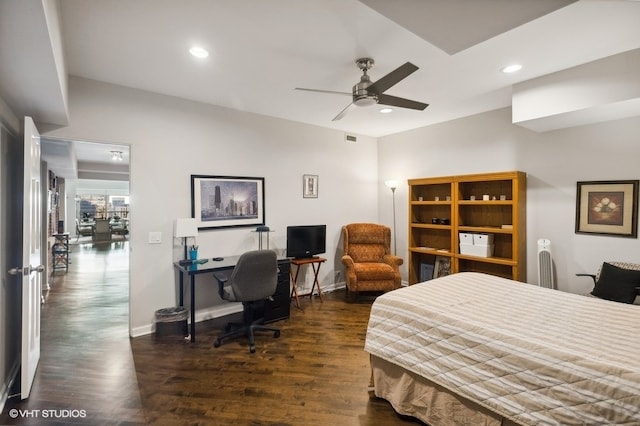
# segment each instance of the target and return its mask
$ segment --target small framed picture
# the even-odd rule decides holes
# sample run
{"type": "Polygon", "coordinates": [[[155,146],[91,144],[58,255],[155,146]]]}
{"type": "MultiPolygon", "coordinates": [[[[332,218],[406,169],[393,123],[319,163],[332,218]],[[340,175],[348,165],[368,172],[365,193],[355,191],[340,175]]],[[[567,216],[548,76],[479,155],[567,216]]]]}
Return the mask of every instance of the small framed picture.
{"type": "Polygon", "coordinates": [[[424,282],[430,280],[434,278],[434,264],[428,263],[421,263],[420,266],[420,282],[424,282]]]}
{"type": "Polygon", "coordinates": [[[319,178],[318,175],[314,175],[305,174],[303,177],[303,198],[318,198],[318,183],[319,178]]]}
{"type": "Polygon", "coordinates": [[[451,260],[449,257],[441,256],[436,256],[434,270],[433,274],[433,278],[438,278],[452,274],[451,273],[451,260]]]}
{"type": "Polygon", "coordinates": [[[637,238],[638,187],[639,180],[629,180],[627,181],[609,181],[577,182],[576,213],[576,223],[575,232],[583,234],[594,234],[637,238]]]}

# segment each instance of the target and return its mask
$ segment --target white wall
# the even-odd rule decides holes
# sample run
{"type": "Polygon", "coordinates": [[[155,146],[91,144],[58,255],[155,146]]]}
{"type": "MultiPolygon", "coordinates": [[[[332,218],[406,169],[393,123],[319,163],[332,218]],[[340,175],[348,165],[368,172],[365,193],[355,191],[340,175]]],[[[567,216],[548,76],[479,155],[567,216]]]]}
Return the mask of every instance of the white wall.
{"type": "MultiPolygon", "coordinates": [[[[50,132],[47,136],[131,145],[130,199],[131,203],[131,334],[136,335],[149,332],[155,310],[175,305],[178,282],[171,262],[180,258],[183,252],[172,237],[173,220],[190,216],[190,174],[265,177],[266,222],[275,232],[270,236],[271,247],[283,252],[286,245],[285,226],[300,224],[327,224],[327,263],[321,267],[320,280],[324,286],[334,285],[335,270],[341,271],[340,229],[343,224],[354,221],[378,221],[377,148],[374,138],[359,137],[357,143],[346,143],[342,132],[197,103],[78,78],[71,78],[69,99],[71,126],[50,132]],[[319,174],[319,198],[302,199],[302,174],[319,174]],[[148,244],[149,232],[162,232],[162,244],[148,244]]],[[[250,227],[200,232],[198,239],[201,257],[226,256],[257,248],[257,235],[250,227]]],[[[211,277],[198,278],[198,304],[201,314],[219,302],[211,277]]]]}
{"type": "MultiPolygon", "coordinates": [[[[384,180],[393,178],[404,180],[405,184],[396,190],[398,253],[407,253],[408,212],[406,179],[446,175],[519,170],[527,173],[527,282],[537,283],[537,239],[546,237],[552,241],[552,253],[556,267],[558,287],[562,290],[577,293],[583,293],[591,290],[592,285],[590,279],[574,277],[576,273],[593,273],[603,261],[612,260],[640,262],[640,243],[639,239],[575,234],[576,181],[640,179],[640,145],[637,140],[640,133],[640,117],[632,118],[544,133],[535,133],[511,123],[511,109],[507,108],[381,138],[379,142],[379,160],[380,222],[391,224],[391,194],[383,185],[384,180]]],[[[406,263],[403,268],[403,276],[406,280],[406,263]]]]}

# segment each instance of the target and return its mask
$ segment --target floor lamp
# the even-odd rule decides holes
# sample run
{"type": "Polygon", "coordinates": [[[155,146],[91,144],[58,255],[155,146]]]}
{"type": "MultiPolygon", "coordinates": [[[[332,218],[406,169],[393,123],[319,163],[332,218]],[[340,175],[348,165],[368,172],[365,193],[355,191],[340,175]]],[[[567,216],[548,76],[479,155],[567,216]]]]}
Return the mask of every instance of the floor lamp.
{"type": "Polygon", "coordinates": [[[397,255],[396,232],[396,219],[395,196],[395,191],[399,183],[395,180],[388,180],[384,182],[386,186],[391,189],[392,193],[393,213],[393,235],[394,251],[394,255],[397,255]]]}
{"type": "Polygon", "coordinates": [[[175,220],[174,227],[174,238],[184,238],[183,245],[184,243],[184,259],[187,260],[188,259],[187,246],[187,239],[190,237],[196,237],[198,233],[197,226],[195,218],[180,218],[175,220]]]}

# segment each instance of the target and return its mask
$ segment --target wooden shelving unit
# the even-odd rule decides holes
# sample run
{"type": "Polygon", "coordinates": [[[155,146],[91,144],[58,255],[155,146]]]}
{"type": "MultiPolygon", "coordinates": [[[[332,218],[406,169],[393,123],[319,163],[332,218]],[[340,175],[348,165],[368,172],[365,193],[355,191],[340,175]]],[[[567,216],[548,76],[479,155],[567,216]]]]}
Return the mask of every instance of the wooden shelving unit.
{"type": "Polygon", "coordinates": [[[437,255],[450,259],[452,273],[467,271],[482,272],[522,281],[526,280],[526,174],[521,171],[505,172],[417,179],[409,179],[409,284],[421,281],[420,271],[422,264],[434,264],[437,255]],[[459,248],[459,232],[470,233],[485,233],[494,235],[494,252],[492,257],[483,257],[461,254],[459,248]],[[488,194],[489,200],[483,199],[488,194]]]}

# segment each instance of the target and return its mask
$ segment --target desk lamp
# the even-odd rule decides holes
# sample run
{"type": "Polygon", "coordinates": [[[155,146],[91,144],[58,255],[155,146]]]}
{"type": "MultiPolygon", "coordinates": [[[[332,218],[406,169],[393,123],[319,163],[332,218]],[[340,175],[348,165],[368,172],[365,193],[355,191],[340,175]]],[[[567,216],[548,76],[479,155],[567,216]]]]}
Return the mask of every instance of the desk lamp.
{"type": "Polygon", "coordinates": [[[195,218],[177,218],[174,224],[174,238],[184,238],[184,259],[187,260],[188,259],[187,246],[187,239],[190,237],[196,237],[198,233],[197,226],[195,218]]]}

